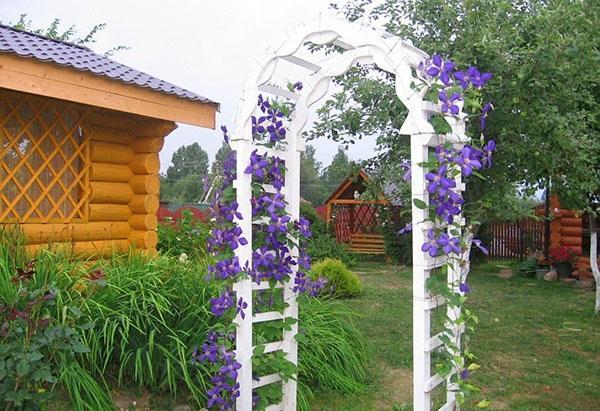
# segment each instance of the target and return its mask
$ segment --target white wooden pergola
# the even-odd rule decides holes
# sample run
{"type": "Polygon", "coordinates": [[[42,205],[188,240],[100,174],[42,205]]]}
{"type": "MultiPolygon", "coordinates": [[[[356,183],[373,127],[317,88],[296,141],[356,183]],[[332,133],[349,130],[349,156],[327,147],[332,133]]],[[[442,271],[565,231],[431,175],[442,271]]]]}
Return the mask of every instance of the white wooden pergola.
{"type": "MultiPolygon", "coordinates": [[[[408,109],[408,115],[399,133],[410,136],[412,165],[427,161],[430,147],[449,141],[458,148],[466,142],[464,116],[446,118],[452,127],[452,134],[436,135],[428,119],[432,113],[442,113],[438,106],[422,100],[428,88],[415,89],[410,83],[421,83],[413,71],[429,56],[409,42],[377,30],[361,21],[351,23],[336,16],[321,13],[316,19],[288,31],[288,38],[281,46],[269,51],[255,66],[243,92],[231,144],[237,155],[237,179],[234,183],[240,212],[245,216],[251,216],[251,176],[244,173],[251,152],[257,147],[260,152],[285,159],[287,169],[283,193],[288,203],[287,212],[296,220],[299,215],[299,160],[305,144],[301,134],[308,120],[309,108],[326,95],[333,78],[344,73],[357,63],[377,65],[381,69],[395,75],[397,96],[408,109]],[[288,130],[286,149],[280,151],[257,146],[253,143],[251,121],[259,94],[292,101],[296,104],[288,130]],[[283,62],[297,66],[304,74],[286,81],[301,81],[303,85],[301,92],[290,92],[286,84],[279,79],[278,66],[283,62]],[[325,56],[300,52],[308,43],[319,45],[335,44],[338,51],[325,56]]],[[[431,336],[431,311],[446,302],[441,296],[430,295],[425,284],[432,271],[446,263],[444,259],[432,259],[420,250],[424,240],[424,232],[428,227],[426,211],[412,205],[413,233],[413,356],[414,410],[431,410],[431,392],[446,381],[431,371],[431,353],[442,345],[439,334],[431,336]]],[[[253,314],[252,291],[268,288],[268,284],[256,284],[247,279],[237,282],[233,290],[248,303],[245,320],[237,316],[236,357],[242,367],[239,374],[240,394],[236,406],[239,411],[252,410],[252,389],[280,381],[278,374],[260,376],[260,381],[253,381],[251,360],[253,351],[252,330],[254,323],[298,316],[298,308],[293,290],[294,278],[283,286],[284,297],[290,304],[283,314],[276,312],[253,314]]],[[[290,361],[297,363],[296,325],[280,342],[267,344],[266,352],[283,350],[290,361]]],[[[248,240],[248,245],[239,247],[236,252],[242,266],[246,264],[252,265],[252,221],[247,218],[238,222],[248,240]]],[[[417,166],[412,169],[412,198],[428,202],[425,175],[426,171],[417,166]]],[[[291,380],[283,384],[283,402],[270,406],[270,410],[296,410],[296,381],[291,380]]],[[[468,264],[461,267],[457,261],[449,271],[448,282],[454,286],[468,274],[468,264]]],[[[459,408],[448,379],[446,386],[446,403],[441,409],[450,410],[459,408]]],[[[455,329],[451,336],[459,346],[461,330],[455,329]]],[[[448,308],[449,318],[457,318],[460,313],[448,308]]],[[[459,175],[457,181],[459,189],[465,189],[459,175]]]]}

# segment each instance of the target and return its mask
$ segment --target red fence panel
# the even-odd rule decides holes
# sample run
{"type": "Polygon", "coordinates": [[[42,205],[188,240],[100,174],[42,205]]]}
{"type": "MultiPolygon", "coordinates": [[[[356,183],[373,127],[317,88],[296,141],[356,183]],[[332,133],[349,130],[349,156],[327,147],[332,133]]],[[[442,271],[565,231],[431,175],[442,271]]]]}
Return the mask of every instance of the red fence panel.
{"type": "Polygon", "coordinates": [[[493,260],[521,260],[525,258],[529,255],[542,250],[544,245],[544,222],[531,219],[523,219],[515,222],[495,222],[490,225],[490,238],[488,259],[493,260]]]}

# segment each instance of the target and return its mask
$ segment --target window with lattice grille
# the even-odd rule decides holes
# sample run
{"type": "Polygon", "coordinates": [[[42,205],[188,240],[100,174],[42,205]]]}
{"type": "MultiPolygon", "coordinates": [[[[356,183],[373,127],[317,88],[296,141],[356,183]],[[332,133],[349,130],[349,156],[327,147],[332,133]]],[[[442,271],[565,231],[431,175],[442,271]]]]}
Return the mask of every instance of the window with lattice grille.
{"type": "Polygon", "coordinates": [[[89,153],[88,135],[84,122],[86,110],[81,106],[36,97],[24,94],[5,91],[0,93],[0,222],[65,222],[85,220],[87,216],[89,153]]]}

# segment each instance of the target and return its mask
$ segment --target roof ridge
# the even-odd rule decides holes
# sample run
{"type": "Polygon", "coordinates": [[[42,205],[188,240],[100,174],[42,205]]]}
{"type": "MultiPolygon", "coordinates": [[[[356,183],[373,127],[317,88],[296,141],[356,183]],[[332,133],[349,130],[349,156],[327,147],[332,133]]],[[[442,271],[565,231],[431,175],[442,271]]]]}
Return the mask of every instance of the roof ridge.
{"type": "Polygon", "coordinates": [[[29,35],[35,36],[42,39],[75,47],[97,54],[93,50],[88,47],[75,43],[67,41],[57,39],[46,36],[38,33],[32,32],[27,30],[14,27],[1,23],[0,22],[0,27],[10,30],[22,33],[29,35]]]}

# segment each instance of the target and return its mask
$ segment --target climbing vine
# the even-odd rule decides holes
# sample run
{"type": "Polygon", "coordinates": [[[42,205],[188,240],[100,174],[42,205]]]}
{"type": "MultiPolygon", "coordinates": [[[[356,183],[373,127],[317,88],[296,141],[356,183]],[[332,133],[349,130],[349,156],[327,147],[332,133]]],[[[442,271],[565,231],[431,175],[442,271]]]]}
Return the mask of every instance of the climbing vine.
{"type": "MultiPolygon", "coordinates": [[[[207,391],[207,408],[212,409],[227,410],[235,408],[235,401],[239,394],[239,385],[236,381],[241,364],[235,360],[235,316],[246,318],[248,302],[236,297],[233,287],[235,282],[248,278],[257,284],[267,282],[269,287],[254,292],[252,304],[255,312],[277,311],[283,314],[288,302],[284,300],[281,285],[290,279],[294,273],[294,292],[316,296],[324,285],[324,280],[310,278],[307,274],[311,264],[310,258],[306,253],[306,241],[311,235],[309,221],[301,217],[295,221],[286,210],[287,203],[284,194],[286,166],[284,159],[266,153],[269,148],[284,149],[286,144],[287,130],[285,123],[292,108],[288,104],[267,99],[260,95],[257,104],[258,115],[252,116],[252,136],[255,149],[247,159],[237,158],[233,151],[224,163],[221,187],[215,193],[211,202],[211,211],[214,227],[208,240],[208,249],[216,261],[209,266],[209,279],[219,282],[221,293],[210,301],[210,312],[220,320],[208,334],[205,342],[193,353],[193,362],[210,367],[211,385],[207,391]],[[233,183],[236,178],[236,161],[248,162],[243,172],[252,178],[251,216],[244,216],[239,212],[233,183]],[[239,247],[248,245],[247,235],[252,235],[252,263],[242,266],[234,251],[239,247]],[[244,233],[236,222],[251,217],[253,224],[253,233],[244,233]]],[[[289,331],[297,319],[289,317],[283,319],[258,323],[253,326],[255,347],[252,362],[253,379],[259,380],[260,376],[278,374],[284,382],[295,377],[298,367],[287,359],[283,351],[265,352],[265,344],[280,340],[284,331],[289,331]]],[[[253,390],[253,409],[264,409],[267,405],[281,402],[282,389],[278,384],[269,384],[253,390]]],[[[301,82],[289,86],[291,90],[301,90],[301,82]]],[[[230,142],[226,127],[222,127],[225,140],[230,142]]]]}
{"type": "MultiPolygon", "coordinates": [[[[478,171],[492,166],[492,155],[496,147],[495,141],[485,135],[486,120],[493,107],[491,102],[483,102],[482,89],[492,77],[492,73],[482,73],[475,67],[470,67],[466,70],[457,70],[454,62],[436,55],[420,64],[416,74],[421,81],[417,88],[428,87],[425,99],[439,106],[442,113],[430,116],[429,120],[436,134],[442,135],[453,133],[447,118],[462,119],[465,115],[467,120],[475,118],[479,126],[475,137],[470,129],[470,142],[453,144],[448,142],[436,146],[426,162],[418,165],[428,170],[425,176],[429,203],[414,198],[415,207],[428,210],[427,227],[421,250],[433,259],[444,258],[445,263],[427,279],[426,286],[431,294],[442,296],[451,312],[455,314],[446,317],[441,342],[440,358],[436,364],[436,371],[441,377],[451,379],[447,389],[455,392],[458,403],[463,403],[466,397],[479,390],[468,379],[471,372],[479,368],[474,355],[469,349],[468,336],[463,330],[472,331],[478,320],[472,311],[464,307],[470,287],[466,281],[469,264],[469,252],[473,244],[487,254],[487,250],[478,239],[472,238],[479,223],[475,221],[464,222],[461,215],[466,204],[458,182],[460,176],[485,178],[478,171]],[[455,270],[457,280],[449,283],[443,274],[455,270]]],[[[477,407],[486,407],[490,403],[485,400],[478,402],[477,407]]],[[[412,222],[399,233],[401,234],[412,230],[412,222]]],[[[410,174],[405,174],[404,179],[410,181],[410,174]]],[[[404,165],[409,173],[411,165],[404,165]]]]}

